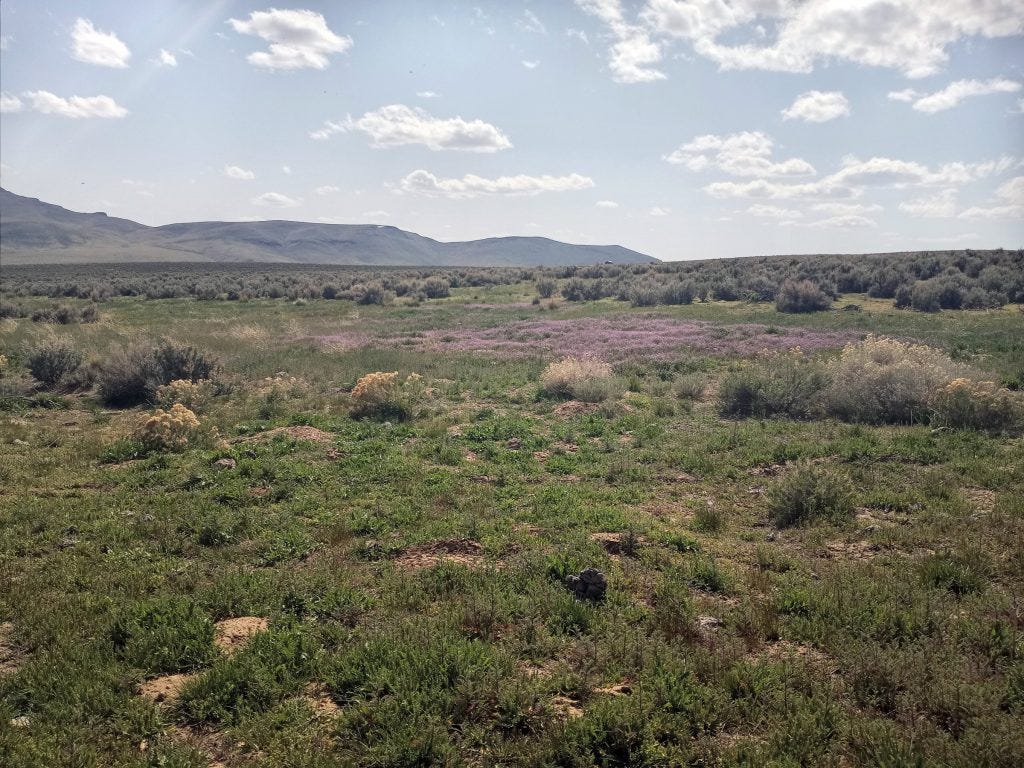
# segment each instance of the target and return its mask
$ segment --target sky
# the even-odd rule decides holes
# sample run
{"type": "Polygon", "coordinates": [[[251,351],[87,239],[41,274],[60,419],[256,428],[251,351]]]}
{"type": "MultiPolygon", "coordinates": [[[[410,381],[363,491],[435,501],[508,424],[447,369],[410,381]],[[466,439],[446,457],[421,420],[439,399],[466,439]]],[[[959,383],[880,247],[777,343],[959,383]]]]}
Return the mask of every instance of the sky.
{"type": "Polygon", "coordinates": [[[618,244],[667,260],[787,253],[843,253],[1024,245],[1024,0],[587,0],[428,2],[420,0],[286,4],[171,0],[71,2],[0,0],[0,181],[5,189],[81,211],[101,211],[153,225],[182,221],[288,219],[318,222],[388,224],[446,241],[508,235],[539,235],[575,243],[618,244]]]}

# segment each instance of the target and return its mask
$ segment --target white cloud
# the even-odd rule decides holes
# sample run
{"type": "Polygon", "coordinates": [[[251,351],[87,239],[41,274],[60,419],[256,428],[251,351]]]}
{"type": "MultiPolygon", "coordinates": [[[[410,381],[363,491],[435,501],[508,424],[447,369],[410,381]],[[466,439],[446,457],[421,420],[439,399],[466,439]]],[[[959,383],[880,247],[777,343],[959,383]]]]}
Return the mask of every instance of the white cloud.
{"type": "Polygon", "coordinates": [[[252,171],[244,169],[238,166],[226,165],[223,170],[224,175],[231,179],[240,180],[251,180],[255,179],[255,173],[252,171]]]}
{"type": "Polygon", "coordinates": [[[370,220],[381,220],[390,218],[391,214],[384,210],[373,210],[362,213],[362,218],[370,220]]]}
{"type": "Polygon", "coordinates": [[[426,91],[421,91],[416,93],[417,97],[427,99],[439,98],[440,94],[433,91],[428,90],[426,91]]]}
{"type": "Polygon", "coordinates": [[[915,90],[911,88],[907,88],[897,91],[891,91],[886,95],[889,100],[907,103],[914,101],[920,94],[915,90]]]}
{"type": "Polygon", "coordinates": [[[7,51],[10,47],[10,43],[13,39],[12,37],[4,35],[0,35],[0,51],[7,51]]]}
{"type": "Polygon", "coordinates": [[[664,159],[669,163],[683,165],[693,171],[701,171],[712,167],[736,176],[763,177],[805,175],[813,175],[816,171],[806,160],[793,158],[778,162],[772,161],[773,140],[761,132],[744,132],[727,136],[709,135],[698,136],[688,143],[682,145],[664,159]]]}
{"type": "Polygon", "coordinates": [[[547,34],[546,26],[543,23],[532,11],[526,9],[523,14],[523,18],[515,23],[520,29],[541,34],[547,34]]]}
{"type": "Polygon", "coordinates": [[[1005,182],[997,188],[995,193],[999,201],[996,205],[986,207],[980,206],[969,208],[959,214],[959,218],[966,219],[1017,219],[1024,218],[1024,176],[1017,176],[1005,182]]]}
{"type": "Polygon", "coordinates": [[[346,52],[354,44],[350,37],[336,34],[329,29],[323,15],[310,10],[295,9],[289,10],[270,9],[266,11],[251,12],[248,20],[229,19],[229,23],[238,34],[256,35],[269,43],[268,50],[251,53],[246,59],[251,65],[272,70],[310,68],[321,70],[330,66],[329,54],[346,52]]]}
{"type": "Polygon", "coordinates": [[[316,188],[315,191],[316,194],[322,196],[329,195],[340,191],[340,187],[333,185],[324,185],[316,188]]]}
{"type": "Polygon", "coordinates": [[[754,204],[747,209],[747,213],[760,218],[791,219],[801,218],[803,214],[798,210],[780,208],[776,206],[761,204],[754,204]]]}
{"type": "Polygon", "coordinates": [[[825,92],[813,90],[799,95],[791,106],[782,111],[783,119],[799,119],[807,122],[822,123],[850,114],[849,102],[843,94],[837,91],[825,92]]]}
{"type": "Polygon", "coordinates": [[[654,67],[662,58],[661,45],[653,41],[648,31],[643,26],[627,23],[619,0],[575,0],[577,6],[587,13],[597,18],[608,28],[609,34],[614,41],[609,52],[609,67],[616,82],[627,83],[648,82],[665,79],[666,75],[654,67]]]}
{"type": "Polygon", "coordinates": [[[431,196],[445,196],[455,198],[470,198],[485,195],[533,195],[545,192],[555,192],[574,191],[594,187],[593,179],[578,174],[556,177],[548,175],[536,176],[523,175],[507,176],[491,179],[469,174],[461,178],[440,178],[424,170],[415,170],[400,181],[400,191],[431,196]]]}
{"type": "Polygon", "coordinates": [[[280,193],[272,192],[266,192],[252,199],[252,203],[256,205],[271,207],[286,208],[296,207],[301,204],[301,200],[292,198],[280,193]]]}
{"type": "Polygon", "coordinates": [[[118,38],[114,32],[107,33],[96,29],[90,20],[78,17],[72,30],[72,56],[79,61],[95,65],[116,68],[126,68],[131,55],[128,46],[118,38]]]}
{"type": "Polygon", "coordinates": [[[841,215],[809,223],[807,226],[821,228],[857,229],[866,228],[873,228],[877,227],[877,223],[866,217],[858,215],[841,215]]]}
{"type": "Polygon", "coordinates": [[[24,105],[19,97],[5,92],[0,94],[0,113],[12,113],[21,111],[24,105]]]}
{"type": "Polygon", "coordinates": [[[911,199],[900,203],[899,209],[913,216],[925,218],[950,218],[956,215],[957,190],[953,188],[948,188],[934,195],[911,199]]]}
{"type": "Polygon", "coordinates": [[[662,217],[667,216],[671,213],[671,209],[657,206],[651,208],[648,212],[650,216],[655,217],[662,217]]]}
{"type": "Polygon", "coordinates": [[[640,16],[651,34],[690,42],[695,52],[717,63],[723,69],[754,69],[808,73],[818,64],[835,60],[895,69],[912,78],[923,77],[939,72],[948,60],[947,48],[963,38],[981,36],[992,38],[1019,35],[1024,29],[1020,0],[933,0],[859,0],[855,2],[840,0],[648,0],[640,16]],[[763,28],[775,29],[774,40],[765,46],[763,28]],[[734,44],[721,44],[718,39],[727,33],[739,40],[734,44]],[[752,30],[745,41],[744,30],[752,30]]]}
{"type": "Polygon", "coordinates": [[[1010,93],[1020,91],[1021,83],[1003,78],[994,78],[984,81],[969,79],[954,81],[941,90],[925,95],[921,95],[913,102],[913,109],[930,114],[950,109],[957,106],[966,98],[1001,93],[1010,93]]]}
{"type": "Polygon", "coordinates": [[[176,56],[172,53],[164,49],[160,49],[156,62],[163,66],[176,67],[178,63],[176,56]]]}
{"type": "Polygon", "coordinates": [[[619,204],[617,202],[610,200],[600,200],[595,203],[596,207],[608,209],[614,209],[619,207],[619,204]]]}
{"type": "Polygon", "coordinates": [[[122,118],[128,114],[128,110],[120,106],[110,96],[100,95],[88,97],[74,96],[63,98],[47,91],[31,91],[23,94],[31,103],[31,108],[38,112],[45,114],[51,114],[74,119],[95,117],[112,119],[117,118],[122,118]]]}
{"type": "Polygon", "coordinates": [[[539,67],[541,62],[538,60],[522,60],[522,65],[526,68],[530,70],[537,69],[535,68],[539,67]]]}
{"type": "Polygon", "coordinates": [[[454,150],[489,153],[511,148],[512,144],[506,135],[498,128],[481,120],[466,121],[459,117],[445,119],[433,117],[424,110],[403,105],[390,105],[365,114],[357,120],[348,119],[340,122],[327,121],[324,127],[309,134],[313,139],[325,139],[334,133],[357,130],[364,132],[372,138],[372,147],[381,148],[417,144],[421,144],[433,150],[454,150]]]}
{"type": "Polygon", "coordinates": [[[828,214],[833,217],[840,216],[854,215],[873,212],[877,212],[883,210],[882,206],[874,204],[844,203],[840,202],[825,202],[811,205],[811,210],[822,213],[828,214]]]}
{"type": "Polygon", "coordinates": [[[585,31],[573,28],[568,28],[566,31],[566,36],[580,40],[583,43],[589,45],[589,38],[585,31]]]}
{"type": "Polygon", "coordinates": [[[282,165],[281,169],[283,173],[287,175],[291,175],[292,171],[292,169],[287,165],[282,165]]]}

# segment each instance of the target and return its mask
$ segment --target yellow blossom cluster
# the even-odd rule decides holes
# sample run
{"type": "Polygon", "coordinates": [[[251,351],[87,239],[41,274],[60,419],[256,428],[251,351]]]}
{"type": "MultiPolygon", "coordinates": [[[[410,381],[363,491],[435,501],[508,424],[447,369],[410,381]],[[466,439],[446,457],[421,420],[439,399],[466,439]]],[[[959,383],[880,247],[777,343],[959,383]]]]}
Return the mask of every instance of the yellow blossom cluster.
{"type": "Polygon", "coordinates": [[[424,394],[423,378],[415,372],[401,381],[398,372],[377,372],[367,373],[358,380],[350,395],[352,415],[356,417],[371,416],[393,416],[397,418],[405,418],[409,416],[414,405],[424,394]]]}
{"type": "Polygon", "coordinates": [[[187,446],[190,438],[200,426],[200,421],[194,412],[179,403],[175,403],[168,411],[158,408],[142,422],[137,431],[136,435],[140,441],[152,450],[180,450],[187,446]]]}
{"type": "Polygon", "coordinates": [[[213,396],[213,385],[209,380],[205,379],[193,382],[189,380],[182,379],[172,381],[168,384],[160,386],[156,392],[156,401],[162,408],[169,408],[178,403],[194,411],[201,410],[213,396]]]}
{"type": "Polygon", "coordinates": [[[938,422],[946,426],[955,427],[969,427],[985,429],[997,429],[1011,425],[1017,417],[1017,404],[1014,400],[1013,393],[991,381],[975,381],[965,378],[956,378],[936,390],[932,402],[932,406],[938,422]]]}

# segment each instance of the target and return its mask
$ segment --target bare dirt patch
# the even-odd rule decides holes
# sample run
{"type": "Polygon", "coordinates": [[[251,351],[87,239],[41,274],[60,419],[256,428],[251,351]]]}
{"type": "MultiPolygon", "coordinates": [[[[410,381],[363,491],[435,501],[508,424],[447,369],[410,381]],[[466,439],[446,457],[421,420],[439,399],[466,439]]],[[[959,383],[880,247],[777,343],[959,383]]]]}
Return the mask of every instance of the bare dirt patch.
{"type": "Polygon", "coordinates": [[[14,674],[23,663],[23,655],[13,642],[14,625],[9,622],[0,623],[0,678],[14,674]]]}
{"type": "Polygon", "coordinates": [[[600,406],[598,403],[589,403],[575,400],[571,400],[561,404],[554,408],[553,413],[557,418],[570,418],[575,416],[588,414],[597,411],[600,406]]]}
{"type": "Polygon", "coordinates": [[[625,696],[632,693],[632,685],[627,680],[619,683],[594,689],[594,694],[617,696],[625,696]]]}
{"type": "Polygon", "coordinates": [[[333,442],[335,436],[332,434],[311,426],[292,426],[290,427],[277,427],[262,433],[261,436],[271,438],[277,435],[285,435],[295,439],[313,442],[333,442]]]}
{"type": "Polygon", "coordinates": [[[215,624],[215,644],[224,652],[230,655],[238,651],[248,643],[252,636],[259,632],[266,631],[269,625],[268,619],[261,617],[236,617],[220,621],[215,624]]]}
{"type": "Polygon", "coordinates": [[[589,538],[599,544],[610,556],[631,555],[646,541],[641,537],[635,535],[631,536],[627,533],[607,532],[596,532],[591,534],[589,538]]]}
{"type": "Polygon", "coordinates": [[[331,698],[327,689],[323,684],[315,683],[311,683],[304,688],[303,700],[308,704],[317,717],[325,718],[329,718],[334,716],[341,712],[341,707],[331,698]]]}
{"type": "Polygon", "coordinates": [[[996,493],[990,490],[979,488],[966,488],[961,491],[974,512],[986,515],[991,513],[995,507],[996,493]]]}
{"type": "Polygon", "coordinates": [[[158,703],[171,703],[177,699],[185,685],[197,676],[191,674],[171,674],[146,680],[141,683],[138,690],[139,694],[158,703]]]}
{"type": "Polygon", "coordinates": [[[475,541],[468,539],[452,539],[433,542],[426,544],[413,546],[405,549],[394,559],[395,564],[405,570],[416,570],[435,566],[444,560],[472,567],[477,567],[482,564],[484,558],[482,545],[475,541]]]}
{"type": "Polygon", "coordinates": [[[584,713],[578,702],[566,696],[559,695],[552,698],[550,704],[552,710],[556,717],[561,717],[567,719],[576,719],[582,717],[584,713]]]}

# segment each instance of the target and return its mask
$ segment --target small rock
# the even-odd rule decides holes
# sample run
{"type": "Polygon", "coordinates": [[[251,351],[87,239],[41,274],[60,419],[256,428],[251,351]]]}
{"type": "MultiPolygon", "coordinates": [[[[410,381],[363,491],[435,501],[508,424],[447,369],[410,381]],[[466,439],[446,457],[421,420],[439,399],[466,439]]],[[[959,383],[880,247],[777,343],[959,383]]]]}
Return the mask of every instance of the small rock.
{"type": "Polygon", "coordinates": [[[607,582],[603,573],[594,568],[586,568],[578,575],[570,575],[565,578],[565,586],[575,594],[577,598],[598,601],[603,600],[607,589],[607,582]]]}
{"type": "Polygon", "coordinates": [[[522,446],[522,440],[518,438],[511,438],[506,443],[507,447],[511,450],[519,450],[522,446]]]}
{"type": "Polygon", "coordinates": [[[29,727],[31,721],[29,717],[24,715],[13,718],[9,721],[11,726],[17,728],[22,728],[29,727]]]}
{"type": "Polygon", "coordinates": [[[700,629],[713,629],[722,626],[723,622],[719,618],[708,615],[701,615],[703,616],[698,616],[696,621],[697,625],[700,629]]]}
{"type": "Polygon", "coordinates": [[[30,444],[29,443],[23,440],[16,438],[12,441],[14,445],[22,446],[26,446],[30,444]]]}
{"type": "Polygon", "coordinates": [[[875,532],[879,529],[877,525],[868,525],[862,530],[866,534],[870,534],[875,532]]]}
{"type": "Polygon", "coordinates": [[[227,470],[236,468],[236,461],[232,458],[221,458],[214,462],[214,466],[219,469],[227,470]]]}
{"type": "Polygon", "coordinates": [[[72,548],[78,543],[77,539],[71,538],[63,538],[57,544],[58,548],[64,550],[72,548]]]}

